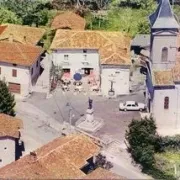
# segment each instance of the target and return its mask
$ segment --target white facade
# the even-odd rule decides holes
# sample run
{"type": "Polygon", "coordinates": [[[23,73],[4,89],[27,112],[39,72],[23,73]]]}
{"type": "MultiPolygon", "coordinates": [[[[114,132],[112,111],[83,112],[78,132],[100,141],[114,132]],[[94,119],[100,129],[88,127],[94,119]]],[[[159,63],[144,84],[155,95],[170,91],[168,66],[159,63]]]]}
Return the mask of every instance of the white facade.
{"type": "Polygon", "coordinates": [[[60,66],[63,69],[69,69],[71,77],[77,72],[79,72],[82,74],[84,74],[84,68],[89,69],[93,69],[94,73],[95,72],[98,76],[100,72],[100,66],[99,61],[100,59],[99,54],[97,49],[89,49],[85,50],[81,49],[62,49],[54,51],[53,52],[52,57],[54,65],[56,66],[60,66]]]}
{"type": "Polygon", "coordinates": [[[101,81],[101,91],[104,96],[109,96],[109,92],[111,89],[111,85],[114,92],[114,96],[120,95],[129,94],[130,86],[129,77],[130,79],[130,70],[129,68],[125,68],[118,66],[113,66],[107,65],[104,68],[102,64],[101,81]]]}
{"type": "Polygon", "coordinates": [[[177,101],[178,95],[177,97],[178,89],[164,89],[162,90],[155,90],[154,93],[154,97],[153,102],[151,106],[152,109],[151,112],[156,121],[156,123],[159,128],[163,126],[163,127],[174,128],[176,127],[177,119],[178,118],[177,116],[178,106],[177,101]],[[170,98],[169,99],[169,108],[167,109],[164,108],[165,98],[166,97],[170,98]]]}
{"type": "Polygon", "coordinates": [[[6,165],[11,163],[11,162],[15,161],[15,152],[16,154],[15,149],[15,140],[14,138],[6,137],[0,137],[0,168],[6,165]]]}
{"type": "Polygon", "coordinates": [[[32,93],[32,87],[33,83],[38,76],[39,76],[40,72],[40,65],[39,61],[41,60],[37,60],[37,62],[35,63],[30,67],[23,66],[19,65],[15,65],[7,63],[0,62],[0,79],[2,80],[6,80],[4,81],[8,83],[6,84],[13,83],[20,84],[20,95],[23,96],[27,96],[31,91],[32,93]],[[16,70],[16,77],[13,77],[13,70],[16,70]]]}
{"type": "Polygon", "coordinates": [[[151,53],[151,57],[153,65],[153,69],[158,70],[165,70],[170,69],[174,66],[176,58],[176,47],[178,39],[176,33],[163,32],[158,32],[157,34],[153,33],[152,37],[153,37],[151,53]],[[167,48],[168,53],[167,56],[167,61],[162,61],[162,52],[163,48],[167,48]]]}

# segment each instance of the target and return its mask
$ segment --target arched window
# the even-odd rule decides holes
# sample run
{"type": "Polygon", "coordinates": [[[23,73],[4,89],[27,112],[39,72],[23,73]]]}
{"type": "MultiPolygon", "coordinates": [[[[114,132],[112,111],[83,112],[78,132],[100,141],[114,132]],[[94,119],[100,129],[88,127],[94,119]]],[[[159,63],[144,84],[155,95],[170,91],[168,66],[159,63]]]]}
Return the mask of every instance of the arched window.
{"type": "Polygon", "coordinates": [[[164,100],[164,109],[169,109],[169,97],[165,97],[164,100]]]}
{"type": "Polygon", "coordinates": [[[167,62],[168,58],[168,49],[169,48],[166,47],[162,48],[161,61],[166,62],[167,62]]]}

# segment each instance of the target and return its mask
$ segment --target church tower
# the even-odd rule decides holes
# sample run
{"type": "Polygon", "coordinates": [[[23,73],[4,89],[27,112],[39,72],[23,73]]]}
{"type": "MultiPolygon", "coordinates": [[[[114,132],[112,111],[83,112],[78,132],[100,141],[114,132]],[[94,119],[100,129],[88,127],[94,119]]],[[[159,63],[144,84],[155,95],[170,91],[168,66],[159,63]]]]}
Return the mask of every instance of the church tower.
{"type": "Polygon", "coordinates": [[[164,70],[171,69],[175,64],[177,48],[177,40],[178,32],[180,27],[177,21],[171,8],[171,6],[169,0],[160,0],[157,10],[149,17],[151,26],[151,42],[150,53],[150,57],[152,64],[152,68],[155,70],[164,70]]]}

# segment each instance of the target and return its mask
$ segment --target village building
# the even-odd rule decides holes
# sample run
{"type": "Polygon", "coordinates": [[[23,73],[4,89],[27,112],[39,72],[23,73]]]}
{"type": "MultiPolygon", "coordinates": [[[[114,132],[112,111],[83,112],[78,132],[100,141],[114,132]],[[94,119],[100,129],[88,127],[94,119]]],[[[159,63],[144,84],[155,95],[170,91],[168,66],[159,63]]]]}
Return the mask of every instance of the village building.
{"type": "Polygon", "coordinates": [[[101,85],[101,91],[103,95],[108,96],[110,91],[111,95],[129,94],[129,81],[131,60],[130,59],[130,38],[120,32],[91,31],[83,31],[61,30],[57,30],[57,31],[50,48],[52,51],[52,59],[55,66],[60,66],[64,72],[69,73],[72,80],[75,73],[80,73],[84,77],[91,76],[93,75],[94,82],[93,83],[101,85]]]}
{"type": "Polygon", "coordinates": [[[157,10],[150,16],[151,30],[150,58],[147,64],[147,78],[146,82],[147,86],[146,98],[148,107],[150,112],[155,119],[159,130],[161,127],[169,129],[175,129],[180,127],[180,99],[179,101],[180,93],[180,42],[179,29],[180,27],[174,16],[169,0],[162,0],[159,4],[157,10]]]}
{"type": "Polygon", "coordinates": [[[15,161],[16,160],[21,156],[20,143],[20,136],[21,138],[20,130],[22,127],[22,121],[16,118],[4,114],[0,114],[0,168],[15,161]]]}
{"type": "MultiPolygon", "coordinates": [[[[64,137],[58,138],[25,156],[17,161],[10,164],[0,169],[0,178],[8,178],[12,179],[16,178],[29,179],[45,179],[43,178],[50,179],[84,179],[86,176],[89,180],[88,176],[83,170],[92,163],[94,158],[100,152],[100,147],[93,142],[93,140],[86,136],[81,134],[74,134],[64,137]]],[[[102,173],[100,177],[106,180],[106,174],[108,178],[109,177],[113,177],[113,173],[108,173],[104,172],[107,171],[100,168],[96,170],[105,174],[104,178],[102,173]]]]}
{"type": "Polygon", "coordinates": [[[23,44],[34,45],[38,45],[42,43],[40,41],[41,39],[45,33],[45,29],[41,28],[32,27],[19,25],[11,24],[1,24],[0,27],[0,41],[9,41],[10,38],[11,40],[12,41],[17,42],[23,44]]]}
{"type": "Polygon", "coordinates": [[[40,66],[41,54],[43,53],[43,49],[40,47],[24,44],[19,43],[11,41],[12,39],[8,40],[10,41],[0,41],[0,79],[5,81],[7,84],[11,92],[22,96],[28,96],[32,91],[35,84],[40,73],[40,66]]]}
{"type": "Polygon", "coordinates": [[[84,18],[73,12],[67,11],[66,12],[59,14],[54,18],[51,24],[51,28],[54,30],[60,29],[64,29],[79,30],[84,30],[86,25],[86,22],[84,18]]]}

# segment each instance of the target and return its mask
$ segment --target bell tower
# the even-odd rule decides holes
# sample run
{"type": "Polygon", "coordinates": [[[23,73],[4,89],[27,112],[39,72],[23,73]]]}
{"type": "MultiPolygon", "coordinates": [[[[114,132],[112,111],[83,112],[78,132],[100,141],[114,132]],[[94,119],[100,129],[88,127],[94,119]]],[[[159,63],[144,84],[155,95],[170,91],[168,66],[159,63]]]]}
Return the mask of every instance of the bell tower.
{"type": "Polygon", "coordinates": [[[152,64],[153,69],[156,70],[165,70],[170,69],[175,65],[177,48],[178,32],[180,27],[175,17],[170,4],[169,0],[160,0],[157,9],[149,18],[151,26],[151,42],[150,53],[150,57],[152,64]]]}

